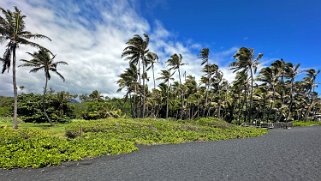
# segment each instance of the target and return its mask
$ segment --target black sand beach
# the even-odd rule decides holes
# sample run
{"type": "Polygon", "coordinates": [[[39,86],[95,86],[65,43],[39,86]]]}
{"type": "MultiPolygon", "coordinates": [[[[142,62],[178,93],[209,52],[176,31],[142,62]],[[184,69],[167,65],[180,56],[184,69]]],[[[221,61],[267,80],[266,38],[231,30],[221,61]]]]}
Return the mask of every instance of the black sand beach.
{"type": "Polygon", "coordinates": [[[175,145],[164,145],[145,147],[141,147],[139,151],[131,154],[114,156],[107,156],[85,161],[64,163],[63,165],[37,169],[24,169],[0,170],[0,180],[19,180],[23,181],[48,180],[155,180],[316,180],[321,180],[321,127],[306,127],[302,128],[295,128],[287,130],[281,129],[272,130],[266,135],[258,138],[231,140],[212,142],[190,143],[175,145]]]}

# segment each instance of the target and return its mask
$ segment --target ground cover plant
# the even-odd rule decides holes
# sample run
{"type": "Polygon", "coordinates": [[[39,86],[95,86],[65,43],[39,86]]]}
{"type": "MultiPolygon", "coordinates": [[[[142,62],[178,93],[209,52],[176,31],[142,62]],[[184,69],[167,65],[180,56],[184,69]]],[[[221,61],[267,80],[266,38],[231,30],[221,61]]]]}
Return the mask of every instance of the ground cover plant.
{"type": "Polygon", "coordinates": [[[104,155],[111,155],[125,153],[129,153],[138,150],[137,145],[146,145],[178,143],[197,141],[207,141],[253,137],[265,134],[267,130],[263,129],[239,127],[214,118],[204,118],[194,121],[179,121],[147,118],[145,119],[120,119],[108,118],[110,119],[97,120],[93,121],[77,120],[65,124],[59,123],[52,127],[47,123],[38,124],[30,123],[21,123],[20,129],[16,130],[12,129],[10,123],[1,121],[0,126],[0,167],[8,169],[20,167],[31,167],[35,168],[53,165],[57,165],[65,161],[72,161],[104,155]]]}
{"type": "Polygon", "coordinates": [[[293,126],[295,127],[310,126],[314,126],[321,125],[321,122],[319,121],[293,121],[293,126]]]}

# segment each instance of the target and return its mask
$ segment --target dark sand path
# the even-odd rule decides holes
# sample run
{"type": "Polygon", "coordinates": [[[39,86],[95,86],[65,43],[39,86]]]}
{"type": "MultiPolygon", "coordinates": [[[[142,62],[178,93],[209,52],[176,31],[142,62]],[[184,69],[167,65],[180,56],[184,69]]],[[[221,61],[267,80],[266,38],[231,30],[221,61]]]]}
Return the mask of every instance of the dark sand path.
{"type": "Polygon", "coordinates": [[[111,156],[76,162],[64,163],[63,165],[39,169],[26,169],[0,170],[0,180],[19,180],[23,181],[48,180],[150,180],[282,180],[286,181],[291,180],[310,180],[321,181],[321,127],[305,127],[303,128],[294,128],[289,130],[279,129],[271,130],[269,134],[257,138],[198,143],[190,143],[175,145],[163,145],[147,147],[143,147],[137,152],[125,155],[111,156]]]}

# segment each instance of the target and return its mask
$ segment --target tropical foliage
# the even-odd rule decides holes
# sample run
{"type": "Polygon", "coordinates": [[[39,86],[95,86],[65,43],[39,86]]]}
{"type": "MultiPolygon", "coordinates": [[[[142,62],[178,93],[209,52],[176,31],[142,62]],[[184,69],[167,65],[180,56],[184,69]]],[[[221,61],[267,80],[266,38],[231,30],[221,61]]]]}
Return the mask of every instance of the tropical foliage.
{"type": "MultiPolygon", "coordinates": [[[[262,68],[257,72],[260,65],[260,60],[263,56],[262,52],[256,55],[253,48],[242,47],[235,53],[234,57],[235,61],[231,63],[230,68],[236,75],[235,81],[228,83],[218,65],[210,62],[210,52],[209,48],[204,48],[200,50],[200,57],[204,75],[199,82],[191,75],[185,72],[185,79],[182,79],[181,67],[185,65],[182,54],[174,54],[166,61],[168,69],[162,69],[157,80],[161,81],[156,89],[154,80],[154,87],[151,91],[145,82],[141,83],[141,79],[148,81],[148,73],[152,73],[154,79],[154,71],[150,72],[145,68],[141,74],[140,66],[144,64],[144,60],[147,60],[146,54],[150,53],[148,49],[148,35],[144,34],[145,40],[138,35],[136,35],[127,42],[128,46],[123,53],[123,57],[129,60],[129,67],[120,76],[118,83],[120,88],[119,91],[126,89],[125,100],[129,99],[131,106],[132,117],[153,117],[166,118],[170,117],[178,119],[194,119],[200,117],[216,117],[224,119],[229,122],[236,120],[237,123],[246,122],[261,121],[284,122],[296,119],[303,120],[316,119],[315,115],[321,111],[321,101],[314,89],[317,85],[316,78],[320,71],[313,69],[301,69],[299,64],[295,65],[282,59],[274,61],[270,66],[262,68]],[[306,74],[302,79],[298,79],[298,74],[306,74]],[[137,48],[133,51],[135,46],[140,48],[138,52],[137,48]],[[176,73],[178,79],[174,79],[176,73]]],[[[154,52],[153,56],[159,58],[154,52]]],[[[157,62],[153,61],[153,65],[157,62]]]]}

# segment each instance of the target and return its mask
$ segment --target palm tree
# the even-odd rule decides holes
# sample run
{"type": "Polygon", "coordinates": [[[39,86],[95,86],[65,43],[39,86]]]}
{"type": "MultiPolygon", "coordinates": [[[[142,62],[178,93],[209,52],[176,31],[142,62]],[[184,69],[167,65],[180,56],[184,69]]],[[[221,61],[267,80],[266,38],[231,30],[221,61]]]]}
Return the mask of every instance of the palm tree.
{"type": "Polygon", "coordinates": [[[139,84],[141,84],[141,79],[143,79],[143,94],[142,99],[143,97],[142,104],[142,117],[146,116],[145,115],[145,101],[146,97],[145,92],[145,79],[147,79],[146,71],[145,70],[146,66],[146,62],[145,59],[146,55],[149,51],[148,48],[149,40],[149,36],[146,34],[144,34],[144,38],[143,38],[139,35],[134,35],[133,39],[132,37],[126,44],[129,45],[123,50],[122,57],[126,57],[130,64],[138,65],[138,72],[137,72],[139,79],[139,84]],[[143,72],[141,75],[141,63],[143,68],[143,72]]]}
{"type": "Polygon", "coordinates": [[[270,107],[270,112],[267,119],[269,122],[270,115],[272,110],[273,110],[275,102],[276,87],[278,83],[278,80],[280,76],[280,73],[278,69],[272,66],[271,67],[267,67],[262,69],[260,72],[258,79],[260,81],[264,83],[269,86],[273,93],[272,94],[272,99],[270,107]]]}
{"type": "Polygon", "coordinates": [[[169,70],[161,70],[161,76],[162,77],[156,78],[164,81],[162,82],[166,85],[167,82],[167,89],[166,104],[166,118],[168,118],[169,108],[169,96],[170,80],[174,80],[175,79],[171,76],[173,76],[175,72],[171,73],[171,71],[169,70]]]}
{"type": "MultiPolygon", "coordinates": [[[[202,61],[201,65],[207,65],[204,67],[206,74],[207,78],[206,81],[207,79],[206,86],[206,90],[205,103],[207,110],[208,108],[208,94],[210,83],[210,78],[211,74],[210,76],[209,65],[209,48],[203,48],[200,53],[200,58],[201,56],[202,61]]],[[[203,113],[204,115],[205,111],[205,109],[203,113]]]]}
{"type": "Polygon", "coordinates": [[[156,53],[152,52],[148,52],[146,55],[145,59],[146,63],[144,64],[149,65],[150,63],[150,65],[147,69],[147,71],[151,69],[152,69],[153,79],[154,89],[156,89],[156,85],[154,71],[154,64],[157,63],[158,57],[156,53]]]}
{"type": "Polygon", "coordinates": [[[180,69],[181,66],[185,65],[182,61],[183,58],[181,54],[175,54],[171,56],[170,59],[167,60],[167,63],[170,68],[169,70],[178,70],[179,78],[180,87],[181,91],[181,104],[180,119],[182,119],[184,107],[184,103],[183,94],[184,94],[183,89],[181,86],[182,86],[181,74],[180,69]]]}
{"type": "Polygon", "coordinates": [[[43,110],[44,114],[49,122],[52,124],[50,119],[46,112],[45,101],[45,100],[47,89],[48,82],[51,78],[50,72],[52,72],[56,74],[65,82],[65,78],[59,73],[57,69],[58,65],[62,64],[63,65],[68,65],[66,62],[62,61],[56,61],[54,60],[56,56],[51,56],[50,52],[47,50],[42,48],[37,52],[31,53],[27,53],[33,58],[29,60],[22,59],[21,61],[24,62],[23,64],[18,67],[34,67],[29,71],[33,73],[43,70],[45,74],[45,86],[43,92],[43,101],[42,99],[43,106],[43,110]]]}
{"type": "Polygon", "coordinates": [[[289,79],[290,77],[290,96],[289,109],[286,119],[288,121],[291,115],[289,114],[292,114],[293,108],[293,100],[294,94],[293,96],[294,88],[294,82],[296,77],[299,73],[298,70],[300,66],[300,64],[293,65],[292,63],[287,63],[286,67],[285,68],[286,75],[289,79]]]}
{"type": "Polygon", "coordinates": [[[25,30],[25,23],[24,19],[27,17],[16,7],[14,7],[15,11],[6,10],[0,7],[0,11],[1,11],[4,17],[0,16],[0,38],[5,41],[7,41],[6,49],[1,60],[3,63],[2,74],[7,70],[9,71],[11,64],[11,60],[12,62],[13,84],[14,100],[13,129],[18,129],[17,117],[17,95],[16,74],[16,52],[17,48],[21,45],[28,45],[33,47],[44,48],[38,44],[28,40],[35,38],[45,38],[49,40],[49,38],[43,35],[39,34],[33,34],[25,30]]]}
{"type": "Polygon", "coordinates": [[[308,92],[307,96],[308,98],[308,104],[307,108],[305,112],[305,116],[304,120],[307,121],[309,115],[312,107],[314,104],[315,96],[313,96],[314,90],[316,86],[316,83],[315,83],[317,75],[320,73],[320,70],[310,69],[308,70],[307,71],[307,77],[304,78],[304,80],[307,86],[308,92]]]}
{"type": "Polygon", "coordinates": [[[250,100],[250,106],[249,110],[250,110],[248,115],[249,117],[249,122],[253,121],[252,120],[251,111],[252,111],[253,97],[254,75],[256,72],[259,61],[263,56],[262,52],[261,54],[260,52],[257,57],[254,57],[254,50],[255,49],[242,47],[243,48],[240,48],[234,56],[234,57],[237,61],[231,63],[231,65],[233,72],[243,71],[250,72],[251,83],[250,100]]]}
{"type": "Polygon", "coordinates": [[[284,83],[286,65],[285,61],[282,59],[278,60],[277,60],[272,63],[271,66],[275,68],[277,71],[279,75],[280,79],[279,83],[281,98],[283,105],[285,102],[285,81],[284,83]]]}
{"type": "Polygon", "coordinates": [[[131,95],[134,94],[132,93],[137,94],[137,89],[138,85],[137,78],[138,80],[137,72],[137,68],[135,65],[131,64],[130,63],[130,67],[125,70],[125,72],[120,75],[120,79],[117,82],[119,86],[119,89],[116,91],[119,92],[126,87],[127,87],[127,90],[125,96],[125,102],[128,98],[128,96],[129,96],[131,108],[131,113],[133,118],[137,117],[137,112],[138,110],[137,103],[136,99],[137,95],[131,95]]]}

